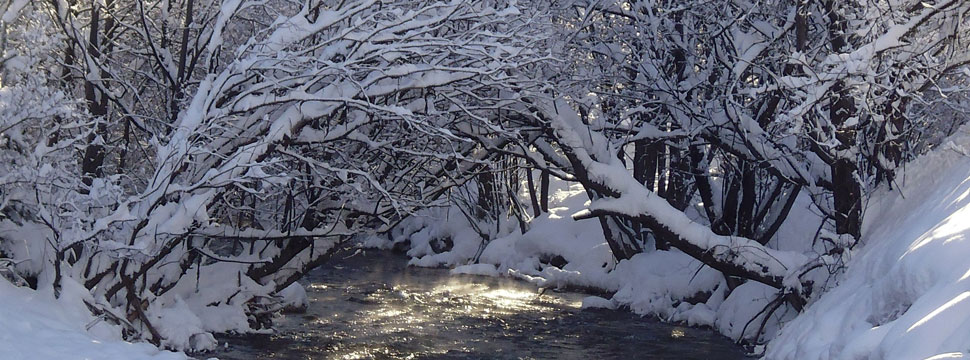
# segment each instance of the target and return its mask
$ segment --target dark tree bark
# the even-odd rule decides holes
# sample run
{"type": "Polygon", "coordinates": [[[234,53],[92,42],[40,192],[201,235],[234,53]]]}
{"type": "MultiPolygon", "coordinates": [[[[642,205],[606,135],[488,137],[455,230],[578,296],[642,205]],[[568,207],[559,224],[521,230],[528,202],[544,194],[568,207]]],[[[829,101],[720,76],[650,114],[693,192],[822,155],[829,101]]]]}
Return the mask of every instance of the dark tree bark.
{"type": "MultiPolygon", "coordinates": [[[[96,118],[100,119],[95,131],[88,136],[88,144],[85,148],[81,166],[83,174],[83,183],[88,186],[92,185],[93,179],[103,175],[102,168],[105,156],[105,147],[97,142],[98,136],[106,133],[105,118],[108,112],[107,99],[91,80],[85,80],[85,96],[89,113],[96,118]]],[[[88,45],[86,50],[89,56],[97,58],[101,56],[101,5],[95,5],[92,9],[91,22],[89,33],[88,45]]],[[[105,29],[109,28],[110,15],[105,21],[105,29]]],[[[112,4],[110,0],[105,4],[112,4]]]]}
{"type": "Polygon", "coordinates": [[[757,182],[755,170],[750,163],[741,161],[741,199],[738,212],[738,234],[744,237],[752,238],[753,237],[756,224],[754,222],[754,210],[757,198],[756,182],[757,182]]]}
{"type": "MultiPolygon", "coordinates": [[[[861,186],[856,179],[857,173],[856,159],[847,158],[843,155],[837,157],[831,165],[832,185],[835,212],[836,230],[838,234],[848,234],[858,239],[861,232],[862,205],[861,200],[861,186]]],[[[836,136],[839,142],[838,150],[848,150],[856,145],[856,131],[852,129],[841,129],[843,125],[852,117],[856,115],[856,108],[852,97],[843,81],[837,81],[831,88],[829,115],[832,125],[836,127],[836,136]]],[[[828,29],[829,41],[833,51],[838,53],[844,51],[847,44],[846,34],[847,28],[846,20],[839,13],[834,0],[826,0],[824,6],[829,20],[828,29]]]]}
{"type": "Polygon", "coordinates": [[[525,171],[527,176],[527,180],[528,190],[533,211],[534,217],[539,217],[542,213],[542,208],[541,208],[538,200],[537,191],[535,184],[533,172],[533,168],[526,168],[525,171]]]}
{"type": "Polygon", "coordinates": [[[478,190],[477,207],[480,212],[479,216],[484,218],[484,214],[490,213],[496,205],[494,202],[494,198],[495,180],[493,175],[487,168],[477,176],[478,190]]]}
{"type": "Polygon", "coordinates": [[[550,178],[550,174],[547,170],[543,170],[540,176],[540,209],[544,212],[548,212],[548,202],[549,194],[550,178]]]}
{"type": "Polygon", "coordinates": [[[181,37],[181,45],[178,57],[178,65],[176,77],[171,83],[170,96],[170,121],[174,123],[178,114],[178,103],[184,94],[184,81],[187,75],[187,61],[189,37],[190,28],[193,22],[194,4],[194,0],[186,0],[186,12],[181,37]]]}

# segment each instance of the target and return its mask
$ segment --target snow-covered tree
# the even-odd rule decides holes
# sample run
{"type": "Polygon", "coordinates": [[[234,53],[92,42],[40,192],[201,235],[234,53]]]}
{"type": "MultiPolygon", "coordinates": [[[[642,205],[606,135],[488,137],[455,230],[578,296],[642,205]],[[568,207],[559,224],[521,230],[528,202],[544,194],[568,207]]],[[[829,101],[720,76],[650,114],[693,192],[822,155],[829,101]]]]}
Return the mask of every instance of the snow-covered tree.
{"type": "MultiPolygon", "coordinates": [[[[341,242],[360,233],[385,231],[414,210],[443,203],[450,188],[468,181],[492,154],[482,150],[472,134],[501,134],[501,108],[518,101],[515,91],[536,85],[522,74],[544,58],[539,45],[544,25],[532,9],[507,1],[222,1],[208,2],[189,0],[181,4],[169,1],[97,2],[85,5],[60,2],[39,5],[59,27],[63,46],[47,52],[48,58],[67,57],[59,66],[49,65],[47,71],[66,69],[61,92],[64,99],[84,99],[87,110],[76,125],[59,113],[41,113],[20,105],[7,107],[46,121],[19,121],[36,133],[8,137],[12,142],[28,135],[31,142],[12,157],[27,157],[17,166],[48,182],[54,179],[44,161],[64,170],[64,183],[51,184],[57,195],[23,193],[21,217],[5,222],[3,232],[10,249],[42,249],[28,256],[44,265],[32,274],[47,277],[39,286],[65,287],[64,281],[78,282],[91,293],[89,308],[125,326],[131,334],[168,347],[204,349],[215,345],[209,331],[243,330],[263,325],[264,316],[281,305],[276,295],[323,261],[341,242]],[[57,122],[73,134],[61,159],[30,159],[55,129],[45,122],[57,122]]],[[[59,131],[60,142],[68,141],[66,131],[59,131]]]]}

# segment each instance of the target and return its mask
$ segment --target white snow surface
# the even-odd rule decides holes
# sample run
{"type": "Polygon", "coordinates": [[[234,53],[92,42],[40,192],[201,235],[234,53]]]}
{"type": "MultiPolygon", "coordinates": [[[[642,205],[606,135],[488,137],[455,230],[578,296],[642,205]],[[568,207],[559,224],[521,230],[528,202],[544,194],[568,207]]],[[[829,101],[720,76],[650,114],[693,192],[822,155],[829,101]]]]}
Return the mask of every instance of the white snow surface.
{"type": "MultiPolygon", "coordinates": [[[[4,280],[0,281],[0,357],[7,359],[93,359],[101,360],[122,359],[145,359],[164,360],[187,359],[184,354],[160,350],[149,343],[128,343],[117,338],[120,331],[107,324],[92,317],[79,299],[81,295],[66,297],[56,301],[50,292],[36,291],[26,288],[17,287],[4,280]]],[[[73,292],[70,280],[65,280],[64,294],[73,292]]],[[[80,284],[72,284],[79,288],[80,284]]]]}
{"type": "MultiPolygon", "coordinates": [[[[787,324],[767,347],[766,359],[894,359],[963,358],[970,349],[970,221],[970,157],[949,147],[944,146],[906,165],[898,189],[881,188],[874,196],[866,213],[863,231],[863,247],[855,254],[839,284],[807,308],[805,312],[787,324]]],[[[964,126],[950,140],[957,144],[970,144],[970,127],[964,126]]]]}

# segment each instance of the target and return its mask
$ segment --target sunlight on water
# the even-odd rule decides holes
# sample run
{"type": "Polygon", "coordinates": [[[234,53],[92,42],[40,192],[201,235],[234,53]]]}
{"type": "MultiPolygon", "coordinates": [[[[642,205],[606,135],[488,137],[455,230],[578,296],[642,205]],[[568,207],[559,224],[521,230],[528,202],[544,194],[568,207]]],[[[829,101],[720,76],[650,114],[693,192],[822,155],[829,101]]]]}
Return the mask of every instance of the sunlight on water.
{"type": "Polygon", "coordinates": [[[491,319],[500,314],[507,315],[525,311],[532,312],[549,312],[569,308],[578,309],[581,302],[575,301],[567,302],[555,297],[541,296],[534,289],[497,287],[478,283],[455,281],[447,281],[433,286],[428,292],[412,292],[401,286],[395,286],[390,289],[376,291],[357,301],[367,304],[381,304],[376,308],[363,311],[357,319],[350,321],[356,325],[365,325],[366,329],[386,334],[409,332],[421,333],[427,326],[443,319],[452,320],[462,318],[491,319]],[[395,304],[395,300],[404,300],[422,305],[406,308],[395,304]]]}
{"type": "Polygon", "coordinates": [[[465,304],[462,310],[470,310],[482,314],[496,311],[506,313],[520,311],[549,311],[546,307],[536,305],[539,298],[538,292],[528,290],[512,288],[492,288],[484,284],[468,283],[446,283],[437,286],[431,291],[431,296],[442,296],[450,302],[459,302],[465,304]]]}
{"type": "MultiPolygon", "coordinates": [[[[397,309],[390,309],[384,308],[374,312],[370,313],[379,318],[390,317],[397,317],[402,315],[405,313],[401,310],[397,309]]],[[[409,316],[405,318],[410,318],[409,316]]]]}
{"type": "MultiPolygon", "coordinates": [[[[312,277],[307,292],[311,302],[306,314],[287,315],[279,319],[278,328],[281,332],[269,337],[250,337],[231,342],[230,351],[214,355],[223,359],[484,359],[550,358],[586,360],[593,358],[669,358],[662,355],[674,355],[678,359],[701,359],[710,353],[708,338],[712,335],[681,327],[657,324],[626,312],[580,310],[583,294],[548,291],[541,293],[533,285],[508,279],[474,276],[452,276],[447,271],[406,267],[406,258],[376,257],[369,259],[348,259],[346,268],[326,267],[312,277]],[[673,352],[668,347],[686,345],[673,352]],[[684,356],[696,352],[700,357],[684,356]]],[[[740,358],[729,341],[723,341],[721,354],[736,354],[725,358],[740,358]]]]}
{"type": "MultiPolygon", "coordinates": [[[[386,345],[387,339],[402,342],[411,342],[424,337],[434,336],[440,333],[443,321],[462,323],[452,331],[476,331],[480,322],[500,321],[502,329],[510,330],[511,325],[506,324],[499,318],[525,313],[532,315],[543,314],[539,319],[546,321],[555,319],[557,312],[570,309],[578,310],[581,302],[548,295],[542,296],[533,288],[526,286],[508,287],[497,284],[472,283],[479,278],[458,279],[450,278],[443,282],[428,284],[424,291],[399,284],[366,292],[363,297],[351,296],[352,302],[362,304],[366,307],[349,318],[316,319],[316,323],[346,323],[353,326],[355,332],[349,336],[373,338],[380,338],[382,342],[358,344],[352,348],[331,348],[341,359],[357,359],[391,357],[399,357],[404,354],[386,345]]],[[[421,352],[408,352],[408,356],[425,356],[444,353],[432,348],[421,352]]],[[[455,341],[452,351],[467,352],[472,350],[460,345],[460,341],[455,341]]],[[[532,336],[531,341],[544,341],[544,336],[532,336]]],[[[481,339],[483,344],[487,344],[489,339],[481,339]]]]}

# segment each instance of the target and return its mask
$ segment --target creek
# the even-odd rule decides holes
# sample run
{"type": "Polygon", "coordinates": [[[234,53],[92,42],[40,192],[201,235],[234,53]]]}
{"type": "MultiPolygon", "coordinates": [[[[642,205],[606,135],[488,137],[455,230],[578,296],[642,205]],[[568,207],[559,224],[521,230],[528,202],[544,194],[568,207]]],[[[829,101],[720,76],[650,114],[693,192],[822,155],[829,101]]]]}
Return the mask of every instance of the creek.
{"type": "Polygon", "coordinates": [[[406,257],[388,252],[369,250],[358,254],[339,253],[328,263],[313,271],[304,279],[310,304],[305,314],[285,314],[274,321],[276,331],[270,334],[219,337],[220,344],[227,345],[203,357],[213,356],[223,360],[247,359],[538,359],[744,359],[744,351],[728,339],[710,330],[669,324],[628,312],[599,309],[581,309],[582,299],[587,295],[574,292],[545,291],[540,295],[534,285],[514,279],[450,274],[448,270],[408,267],[406,257]]]}

